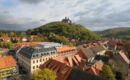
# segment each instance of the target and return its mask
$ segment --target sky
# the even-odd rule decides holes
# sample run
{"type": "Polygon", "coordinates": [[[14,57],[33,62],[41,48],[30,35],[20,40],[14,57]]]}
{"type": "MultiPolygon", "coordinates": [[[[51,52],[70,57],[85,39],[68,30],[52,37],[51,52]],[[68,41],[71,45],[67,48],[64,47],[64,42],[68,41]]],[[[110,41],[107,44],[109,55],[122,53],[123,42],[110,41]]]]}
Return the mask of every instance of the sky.
{"type": "Polygon", "coordinates": [[[0,29],[13,30],[25,30],[34,28],[46,24],[50,22],[56,21],[60,21],[65,17],[69,17],[72,21],[76,23],[81,24],[87,28],[93,31],[99,31],[111,28],[124,27],[130,27],[130,0],[0,0],[0,29]]]}

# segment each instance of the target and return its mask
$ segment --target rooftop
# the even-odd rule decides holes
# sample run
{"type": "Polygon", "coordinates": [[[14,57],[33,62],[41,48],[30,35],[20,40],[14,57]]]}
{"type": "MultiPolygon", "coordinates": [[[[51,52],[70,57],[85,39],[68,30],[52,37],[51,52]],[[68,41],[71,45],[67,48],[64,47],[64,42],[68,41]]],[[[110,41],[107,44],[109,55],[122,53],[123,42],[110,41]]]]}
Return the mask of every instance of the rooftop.
{"type": "Polygon", "coordinates": [[[50,50],[52,52],[53,50],[53,53],[50,54],[57,54],[57,51],[55,47],[47,48],[40,47],[36,47],[32,48],[33,47],[23,47],[19,52],[20,54],[30,59],[33,58],[34,58],[41,57],[45,55],[49,55],[50,53],[49,54],[50,50]],[[36,57],[34,57],[34,56],[35,56],[36,57]]]}
{"type": "Polygon", "coordinates": [[[9,56],[5,57],[0,57],[0,69],[10,68],[11,67],[15,67],[16,65],[16,61],[14,60],[12,56],[9,56]]]}

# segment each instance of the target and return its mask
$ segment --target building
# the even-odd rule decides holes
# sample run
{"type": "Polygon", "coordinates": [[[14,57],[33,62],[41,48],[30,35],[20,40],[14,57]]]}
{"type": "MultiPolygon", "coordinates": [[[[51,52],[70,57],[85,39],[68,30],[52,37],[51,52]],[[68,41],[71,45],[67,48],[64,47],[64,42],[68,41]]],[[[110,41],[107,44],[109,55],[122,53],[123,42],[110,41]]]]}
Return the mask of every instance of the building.
{"type": "Polygon", "coordinates": [[[77,48],[75,47],[63,46],[64,47],[57,48],[58,55],[63,56],[67,55],[67,54],[71,55],[72,53],[72,55],[76,53],[77,53],[77,48]]]}
{"type": "Polygon", "coordinates": [[[24,41],[22,42],[27,41],[27,37],[0,37],[0,41],[7,41],[8,42],[12,39],[13,40],[24,41]]]}
{"type": "Polygon", "coordinates": [[[6,56],[8,51],[8,49],[5,49],[1,48],[0,51],[0,57],[6,56]]]}
{"type": "Polygon", "coordinates": [[[109,64],[114,71],[116,72],[120,72],[121,73],[123,78],[124,78],[129,75],[130,65],[130,59],[128,59],[128,58],[125,54],[125,53],[121,51],[118,53],[113,53],[113,55],[109,60],[109,64]],[[125,65],[125,66],[124,67],[124,65],[125,65]]]}
{"type": "Polygon", "coordinates": [[[19,49],[23,46],[28,46],[29,48],[29,46],[33,47],[38,46],[36,45],[43,42],[19,42],[15,44],[15,48],[18,50],[19,49]]]}
{"type": "Polygon", "coordinates": [[[72,24],[72,22],[69,18],[65,17],[66,18],[62,19],[62,22],[70,24],[72,24]]]}
{"type": "Polygon", "coordinates": [[[45,42],[43,43],[38,43],[37,47],[38,46],[40,47],[47,48],[54,47],[59,48],[63,46],[63,44],[51,42],[45,42]]]}
{"type": "Polygon", "coordinates": [[[58,53],[57,55],[57,51],[55,47],[50,47],[52,48],[48,47],[50,48],[37,47],[31,48],[33,47],[24,47],[20,49],[17,55],[19,65],[28,72],[31,73],[32,73],[38,70],[40,65],[47,61],[48,60],[54,57],[57,57],[58,53]]]}
{"type": "Polygon", "coordinates": [[[100,60],[100,61],[95,62],[87,71],[95,75],[100,76],[101,76],[100,71],[101,73],[102,69],[104,63],[100,60]]]}
{"type": "Polygon", "coordinates": [[[73,55],[60,56],[53,58],[53,59],[58,61],[64,63],[69,66],[72,67],[78,68],[82,70],[85,70],[85,63],[79,55],[80,54],[77,54],[73,55]]]}
{"type": "Polygon", "coordinates": [[[5,57],[0,57],[0,79],[7,78],[5,77],[15,76],[17,72],[16,67],[16,63],[12,56],[9,56],[5,57]]]}
{"type": "Polygon", "coordinates": [[[85,44],[82,46],[80,46],[80,51],[79,49],[78,55],[79,53],[81,57],[85,59],[88,59],[88,62],[92,62],[94,59],[96,55],[104,55],[106,51],[100,44],[94,43],[96,44],[93,43],[91,44],[85,44]]]}
{"type": "Polygon", "coordinates": [[[109,80],[102,77],[98,76],[97,76],[86,71],[83,71],[79,69],[73,68],[71,71],[71,72],[68,78],[66,79],[69,80],[109,80]]]}
{"type": "Polygon", "coordinates": [[[73,68],[64,63],[61,62],[53,59],[51,59],[49,60],[42,65],[40,67],[41,71],[42,70],[45,68],[47,68],[56,72],[57,74],[58,79],[56,80],[107,80],[103,78],[92,74],[81,70],[76,68],[73,68]]]}

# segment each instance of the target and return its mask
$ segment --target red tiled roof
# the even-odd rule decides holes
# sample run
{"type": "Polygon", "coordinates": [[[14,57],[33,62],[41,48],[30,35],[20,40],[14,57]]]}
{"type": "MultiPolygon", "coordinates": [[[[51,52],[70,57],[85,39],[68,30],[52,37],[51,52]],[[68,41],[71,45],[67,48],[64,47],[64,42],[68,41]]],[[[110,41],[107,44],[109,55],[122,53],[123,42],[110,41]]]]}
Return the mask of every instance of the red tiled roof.
{"type": "Polygon", "coordinates": [[[0,37],[0,39],[5,39],[10,40],[10,37],[0,37]]]}
{"type": "Polygon", "coordinates": [[[126,56],[124,52],[120,51],[119,53],[123,59],[124,59],[126,63],[130,64],[130,61],[126,56]]]}
{"type": "Polygon", "coordinates": [[[96,75],[100,76],[100,71],[102,71],[102,66],[104,65],[100,63],[102,62],[98,61],[93,65],[92,65],[90,69],[87,71],[89,72],[96,75]]]}
{"type": "Polygon", "coordinates": [[[76,50],[78,48],[74,47],[64,46],[63,47],[57,48],[58,53],[59,52],[62,52],[70,50],[76,50]]]}
{"type": "Polygon", "coordinates": [[[72,68],[68,66],[65,64],[53,59],[51,59],[49,60],[42,65],[41,64],[40,69],[42,69],[47,68],[57,72],[58,80],[66,80],[68,77],[72,69],[72,68]]]}
{"type": "Polygon", "coordinates": [[[80,58],[79,54],[76,54],[76,55],[69,57],[62,58],[64,57],[60,56],[57,56],[59,57],[53,58],[53,59],[58,61],[62,63],[64,63],[71,67],[77,66],[78,68],[82,69],[84,66],[84,64],[81,60],[81,56],[80,58]]]}
{"type": "Polygon", "coordinates": [[[25,46],[35,46],[39,43],[43,43],[41,42],[19,42],[15,44],[16,47],[20,47],[24,45],[25,46]]]}
{"type": "Polygon", "coordinates": [[[0,57],[0,69],[2,69],[11,67],[15,67],[16,66],[16,62],[13,58],[12,56],[9,56],[5,57],[0,57]]]}

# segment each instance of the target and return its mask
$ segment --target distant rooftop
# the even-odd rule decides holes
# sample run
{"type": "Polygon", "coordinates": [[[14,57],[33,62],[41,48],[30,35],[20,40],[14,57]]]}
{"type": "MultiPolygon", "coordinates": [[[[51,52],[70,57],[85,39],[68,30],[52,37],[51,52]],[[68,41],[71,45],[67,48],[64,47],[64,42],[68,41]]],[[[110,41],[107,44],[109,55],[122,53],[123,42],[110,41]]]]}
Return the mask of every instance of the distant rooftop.
{"type": "Polygon", "coordinates": [[[63,45],[63,44],[51,42],[45,42],[43,43],[39,43],[38,46],[46,48],[51,47],[56,47],[56,48],[64,46],[63,45]]]}
{"type": "Polygon", "coordinates": [[[8,56],[6,57],[0,57],[0,69],[10,68],[11,67],[15,67],[16,66],[16,62],[12,56],[8,56]]]}

